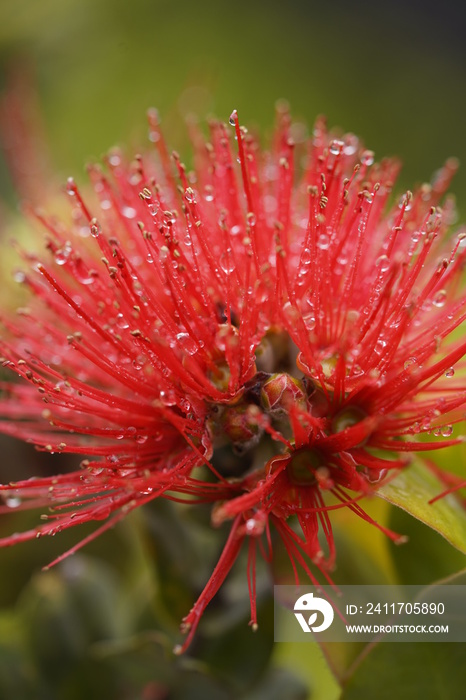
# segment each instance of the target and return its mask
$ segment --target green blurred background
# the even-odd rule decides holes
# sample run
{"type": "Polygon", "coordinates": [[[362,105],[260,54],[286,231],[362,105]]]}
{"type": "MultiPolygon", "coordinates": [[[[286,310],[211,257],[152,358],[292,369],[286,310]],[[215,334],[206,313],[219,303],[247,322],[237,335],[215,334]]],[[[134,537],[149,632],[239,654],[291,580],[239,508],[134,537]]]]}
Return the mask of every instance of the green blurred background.
{"type": "MultiPolygon", "coordinates": [[[[466,10],[463,2],[349,2],[178,0],[0,0],[0,90],[8,84],[13,70],[24,72],[35,87],[47,147],[59,183],[71,174],[84,181],[84,164],[117,143],[139,151],[146,135],[145,111],[150,105],[159,108],[169,144],[183,154],[188,149],[183,116],[192,111],[202,118],[212,114],[225,120],[235,107],[243,124],[269,131],[273,122],[275,100],[286,97],[296,120],[311,128],[317,114],[326,113],[330,124],[359,134],[378,157],[397,154],[404,162],[400,190],[425,180],[452,154],[464,163],[453,184],[462,220],[466,217],[466,10]]],[[[179,621],[219,552],[211,542],[211,559],[193,580],[181,583],[183,556],[205,548],[208,517],[200,515],[199,532],[193,536],[190,516],[180,524],[176,513],[154,510],[142,527],[139,516],[88,548],[76,564],[43,575],[36,572],[77,539],[75,534],[0,552],[2,579],[0,583],[0,700],[72,700],[102,698],[113,700],[157,700],[168,698],[333,700],[340,695],[319,650],[310,645],[272,645],[269,621],[255,638],[246,627],[247,613],[233,583],[227,598],[237,615],[214,608],[198,656],[175,662],[168,651],[179,621]],[[172,547],[171,558],[165,556],[167,529],[172,547]],[[173,592],[171,602],[164,599],[164,588],[173,592]],[[166,611],[179,599],[179,610],[166,611]],[[257,658],[257,669],[247,662],[257,658]]],[[[409,531],[423,558],[422,580],[415,580],[412,549],[396,555],[387,543],[358,525],[341,523],[342,570],[351,576],[369,564],[375,581],[389,580],[395,567],[399,579],[422,584],[459,569],[462,561],[437,535],[397,514],[395,524],[399,531],[409,531]],[[359,539],[355,552],[343,536],[349,526],[359,539]]],[[[366,690],[346,691],[345,698],[393,697],[393,666],[428,667],[446,655],[440,647],[414,659],[408,645],[398,645],[362,677],[366,690]],[[377,690],[371,686],[377,674],[382,680],[377,690]]],[[[1,467],[3,480],[36,471],[40,457],[10,443],[1,467]]],[[[438,673],[451,681],[442,698],[464,698],[464,647],[453,650],[438,673]]],[[[14,210],[17,201],[4,159],[0,163],[0,188],[4,202],[14,210]]],[[[33,523],[6,518],[1,527],[2,535],[33,523]]],[[[423,700],[440,697],[428,683],[422,690],[423,700]]],[[[271,618],[270,601],[264,598],[263,620],[271,618]]],[[[238,590],[246,587],[244,571],[239,571],[238,590]]],[[[422,689],[411,679],[411,699],[422,689]]],[[[50,470],[50,464],[42,461],[40,470],[50,470]]],[[[463,452],[447,459],[464,460],[463,452]]]]}
{"type": "MultiPolygon", "coordinates": [[[[279,97],[289,100],[295,117],[311,126],[316,114],[325,113],[330,123],[361,135],[378,156],[397,154],[405,161],[403,185],[426,179],[451,154],[466,162],[466,76],[465,7],[460,0],[441,3],[418,0],[383,2],[321,2],[301,0],[238,0],[234,1],[106,0],[2,0],[0,7],[0,43],[2,72],[22,55],[34,68],[46,130],[56,165],[66,174],[81,172],[85,158],[96,157],[112,145],[143,134],[146,107],[158,106],[168,132],[178,135],[182,112],[195,111],[201,116],[213,113],[224,120],[237,107],[243,122],[268,127],[272,124],[274,103],[279,97]]],[[[466,166],[456,180],[455,190],[462,201],[466,200],[466,166]]]]}

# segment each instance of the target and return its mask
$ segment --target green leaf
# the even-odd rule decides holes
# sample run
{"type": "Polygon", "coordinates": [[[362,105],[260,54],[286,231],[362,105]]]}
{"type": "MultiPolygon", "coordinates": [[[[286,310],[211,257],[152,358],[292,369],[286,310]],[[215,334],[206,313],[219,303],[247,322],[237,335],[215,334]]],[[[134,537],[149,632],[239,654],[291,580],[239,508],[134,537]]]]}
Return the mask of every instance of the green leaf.
{"type": "Polygon", "coordinates": [[[389,540],[388,544],[399,583],[415,585],[424,584],[447,577],[462,569],[466,565],[464,554],[448,544],[437,532],[399,508],[391,508],[391,514],[388,526],[396,532],[408,536],[408,541],[400,547],[389,540]]]}
{"type": "Polygon", "coordinates": [[[432,504],[428,502],[446,489],[422,461],[416,461],[408,468],[402,471],[391,481],[376,491],[378,496],[402,509],[436,531],[462,552],[466,554],[466,512],[454,495],[449,495],[432,504]]]}
{"type": "Polygon", "coordinates": [[[463,700],[465,696],[466,678],[466,665],[464,661],[466,650],[466,644],[424,643],[383,643],[374,646],[371,652],[365,656],[353,675],[349,678],[340,700],[360,700],[364,698],[377,698],[377,700],[411,700],[416,697],[425,700],[463,700]]]}

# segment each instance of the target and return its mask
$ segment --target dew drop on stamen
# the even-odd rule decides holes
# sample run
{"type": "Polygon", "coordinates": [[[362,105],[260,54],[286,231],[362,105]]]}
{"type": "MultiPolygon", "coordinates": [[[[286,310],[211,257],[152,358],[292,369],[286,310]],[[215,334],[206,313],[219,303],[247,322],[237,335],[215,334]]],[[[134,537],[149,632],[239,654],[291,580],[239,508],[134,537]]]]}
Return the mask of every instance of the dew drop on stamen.
{"type": "Polygon", "coordinates": [[[442,289],[435,294],[435,295],[432,301],[433,305],[438,308],[442,308],[445,304],[446,302],[447,294],[446,290],[442,289]]]}
{"type": "Polygon", "coordinates": [[[192,203],[196,203],[194,190],[192,188],[188,187],[185,191],[185,197],[187,202],[192,203]]]}
{"type": "Polygon", "coordinates": [[[312,260],[312,254],[310,249],[309,248],[305,248],[302,253],[301,257],[301,261],[302,265],[306,266],[310,265],[310,264],[312,260]]]}
{"type": "Polygon", "coordinates": [[[139,356],[131,362],[134,368],[138,371],[142,369],[147,359],[143,356],[139,356]]]}
{"type": "Polygon", "coordinates": [[[13,508],[18,508],[21,504],[22,502],[20,498],[14,497],[6,497],[5,500],[5,505],[10,508],[15,509],[13,508]]]}
{"type": "Polygon", "coordinates": [[[380,269],[381,272],[384,272],[388,270],[390,266],[390,261],[387,255],[382,255],[377,258],[375,262],[376,266],[380,269]]]}
{"type": "Polygon", "coordinates": [[[326,234],[321,234],[318,239],[317,242],[317,247],[322,250],[328,250],[328,249],[330,245],[330,239],[328,235],[326,234]]]}
{"type": "Polygon", "coordinates": [[[411,367],[415,367],[413,366],[417,365],[417,358],[413,357],[409,357],[404,363],[404,369],[406,370],[410,368],[411,367]]]}
{"type": "Polygon", "coordinates": [[[237,111],[235,108],[231,114],[229,118],[229,123],[231,126],[235,126],[235,120],[237,116],[237,111]]]}
{"type": "Polygon", "coordinates": [[[192,355],[196,353],[198,349],[198,347],[196,343],[188,333],[182,332],[177,334],[176,339],[178,343],[176,344],[189,354],[192,355]]]}
{"type": "Polygon", "coordinates": [[[316,319],[314,315],[312,314],[308,314],[303,316],[303,321],[305,324],[307,330],[311,331],[315,329],[316,325],[316,319]]]}
{"type": "Polygon", "coordinates": [[[455,370],[452,366],[445,371],[445,376],[449,378],[454,376],[455,372],[455,370]]]}
{"type": "Polygon", "coordinates": [[[343,149],[344,154],[348,156],[353,155],[356,153],[358,144],[358,138],[353,135],[348,135],[346,138],[344,146],[344,151],[343,149]]]}
{"type": "Polygon", "coordinates": [[[284,304],[283,308],[283,312],[285,316],[291,323],[295,323],[298,319],[300,315],[298,308],[294,307],[289,301],[284,304]]]}
{"type": "Polygon", "coordinates": [[[410,193],[402,195],[399,201],[399,209],[404,208],[405,212],[411,210],[412,206],[412,198],[410,193]]]}
{"type": "Polygon", "coordinates": [[[118,328],[123,329],[127,329],[129,326],[129,324],[122,313],[118,313],[116,318],[117,320],[117,324],[118,328]]]}
{"type": "Polygon", "coordinates": [[[164,405],[168,406],[172,406],[176,404],[176,397],[174,392],[169,390],[170,391],[161,390],[159,396],[161,401],[164,405]]]}
{"type": "Polygon", "coordinates": [[[232,261],[231,251],[222,254],[220,258],[220,266],[225,273],[230,275],[234,271],[235,267],[233,260],[232,261]]]}
{"type": "Polygon", "coordinates": [[[59,249],[61,250],[57,250],[54,256],[54,259],[57,265],[61,266],[65,264],[66,264],[67,261],[69,257],[69,253],[70,252],[65,249],[59,249]]]}
{"type": "Polygon", "coordinates": [[[329,152],[333,155],[339,155],[341,152],[344,146],[344,142],[340,140],[336,139],[335,139],[330,142],[329,148],[329,152]]]}
{"type": "Polygon", "coordinates": [[[378,339],[375,345],[375,350],[376,354],[381,355],[386,347],[388,342],[382,339],[378,339]]]}
{"type": "Polygon", "coordinates": [[[136,217],[137,213],[136,209],[133,209],[135,208],[129,206],[125,206],[122,210],[122,215],[126,218],[130,219],[134,219],[136,217]]]}
{"type": "Polygon", "coordinates": [[[374,162],[374,152],[369,150],[367,150],[362,153],[361,158],[361,163],[367,167],[371,166],[374,162]]]}

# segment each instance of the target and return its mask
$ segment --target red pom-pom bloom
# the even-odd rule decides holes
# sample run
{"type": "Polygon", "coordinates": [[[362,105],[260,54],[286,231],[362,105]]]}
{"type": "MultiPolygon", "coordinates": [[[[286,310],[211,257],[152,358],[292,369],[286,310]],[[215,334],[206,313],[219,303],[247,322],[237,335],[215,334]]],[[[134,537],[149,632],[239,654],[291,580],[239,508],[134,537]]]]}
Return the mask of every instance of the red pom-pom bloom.
{"type": "MultiPolygon", "coordinates": [[[[195,503],[212,503],[212,525],[231,521],[230,533],[210,581],[183,623],[187,647],[205,608],[220,587],[246,540],[248,544],[248,577],[252,626],[256,626],[256,545],[267,560],[272,557],[271,525],[283,540],[297,580],[298,569],[327,580],[335,558],[330,511],[341,506],[380,528],[364,511],[358,501],[407,465],[410,453],[456,444],[452,425],[463,420],[466,391],[462,373],[466,343],[456,331],[466,316],[466,299],[461,286],[466,255],[466,234],[446,235],[453,204],[442,200],[456,165],[449,161],[432,183],[394,200],[391,192],[400,166],[391,159],[378,164],[351,133],[336,140],[319,119],[309,142],[293,144],[289,115],[281,110],[270,150],[263,151],[232,114],[230,120],[237,143],[232,154],[230,127],[213,121],[208,142],[196,130],[193,134],[195,172],[187,172],[176,153],[169,158],[155,111],[149,113],[150,134],[155,150],[128,163],[118,150],[108,156],[104,170],[94,165],[88,169],[94,193],[82,194],[71,179],[67,186],[73,210],[68,225],[34,211],[45,230],[47,252],[40,257],[21,251],[27,269],[16,276],[30,290],[30,305],[13,318],[3,317],[2,363],[21,379],[2,381],[0,430],[51,452],[83,454],[80,470],[50,478],[37,478],[1,486],[5,506],[50,508],[45,521],[33,530],[5,538],[0,545],[10,545],[89,521],[103,521],[95,532],[56,560],[64,558],[139,506],[159,497],[195,503]],[[221,460],[222,450],[229,452],[228,469],[221,460]]],[[[458,489],[465,482],[444,477],[448,489],[458,489]]],[[[399,536],[382,528],[395,542],[399,536]]]]}

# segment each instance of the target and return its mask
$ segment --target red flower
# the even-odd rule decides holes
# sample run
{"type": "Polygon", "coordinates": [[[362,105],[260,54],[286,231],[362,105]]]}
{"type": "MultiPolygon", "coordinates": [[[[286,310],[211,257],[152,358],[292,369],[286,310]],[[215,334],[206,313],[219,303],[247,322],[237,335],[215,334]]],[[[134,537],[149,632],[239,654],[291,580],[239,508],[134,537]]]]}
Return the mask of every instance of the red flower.
{"type": "MultiPolygon", "coordinates": [[[[72,203],[71,223],[66,225],[35,211],[46,232],[48,254],[40,258],[22,251],[28,271],[16,275],[30,290],[31,304],[15,319],[3,318],[2,362],[22,379],[2,382],[0,431],[35,443],[39,449],[85,455],[81,470],[51,478],[39,478],[2,486],[6,511],[12,498],[21,508],[52,507],[44,523],[33,530],[2,539],[0,545],[9,545],[92,520],[103,520],[101,527],[55,561],[71,553],[137,507],[158,497],[212,504],[213,525],[232,520],[230,534],[211,579],[183,624],[188,646],[204,609],[219,589],[246,539],[249,543],[248,575],[252,625],[256,625],[255,577],[256,543],[266,558],[272,557],[269,525],[274,525],[284,543],[297,579],[298,565],[316,582],[311,563],[328,579],[335,555],[330,517],[332,508],[345,507],[377,526],[357,502],[389,475],[406,466],[408,453],[456,444],[452,426],[463,419],[466,394],[465,382],[454,377],[455,368],[463,367],[466,344],[455,332],[466,316],[466,298],[461,289],[461,274],[466,258],[466,236],[445,237],[453,209],[450,201],[438,208],[456,166],[449,161],[430,186],[425,185],[392,204],[391,192],[399,167],[393,160],[376,164],[352,134],[335,140],[318,120],[311,142],[293,145],[289,116],[281,111],[270,152],[262,152],[233,112],[230,120],[237,138],[239,168],[232,153],[226,125],[212,122],[208,144],[197,131],[193,136],[196,173],[187,172],[176,153],[169,159],[155,112],[149,113],[150,137],[158,151],[128,162],[117,150],[108,155],[105,174],[95,165],[88,170],[98,204],[87,202],[71,179],[67,187],[72,203]],[[417,440],[417,433],[432,433],[445,439],[417,440]],[[321,529],[327,544],[324,552],[317,536],[321,529]],[[196,468],[203,466],[212,473],[204,479],[196,468]]],[[[443,477],[449,488],[465,484],[443,477]]]]}

